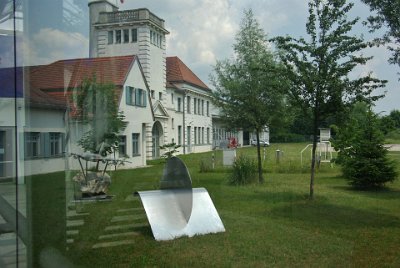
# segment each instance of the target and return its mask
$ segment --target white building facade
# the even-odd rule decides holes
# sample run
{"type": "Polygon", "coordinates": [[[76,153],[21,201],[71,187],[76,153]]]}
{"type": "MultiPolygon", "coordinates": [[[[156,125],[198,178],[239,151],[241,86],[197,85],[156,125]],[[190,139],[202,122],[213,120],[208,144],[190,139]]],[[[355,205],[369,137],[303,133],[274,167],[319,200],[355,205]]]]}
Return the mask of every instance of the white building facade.
{"type": "Polygon", "coordinates": [[[175,143],[181,145],[178,153],[206,152],[212,149],[212,126],[210,89],[177,57],[166,57],[166,36],[169,32],[165,29],[164,21],[146,9],[141,9],[118,11],[118,7],[105,0],[100,1],[93,1],[89,3],[90,15],[90,57],[96,57],[130,55],[138,55],[149,88],[153,106],[154,121],[151,130],[152,149],[148,155],[147,159],[159,158],[164,152],[158,148],[163,144],[175,143]]]}

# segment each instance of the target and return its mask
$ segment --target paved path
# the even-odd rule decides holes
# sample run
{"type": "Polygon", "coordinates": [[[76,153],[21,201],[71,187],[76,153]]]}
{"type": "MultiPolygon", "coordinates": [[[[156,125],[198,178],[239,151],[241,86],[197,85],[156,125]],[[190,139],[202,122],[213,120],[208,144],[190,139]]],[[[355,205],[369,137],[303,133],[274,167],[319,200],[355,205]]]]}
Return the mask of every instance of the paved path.
{"type": "Polygon", "coordinates": [[[384,147],[388,148],[388,151],[400,151],[400,144],[385,144],[384,147]]]}
{"type": "MultiPolygon", "coordinates": [[[[18,267],[27,267],[26,256],[26,248],[21,239],[16,237],[15,233],[5,233],[0,235],[0,267],[5,268],[13,268],[17,266],[16,262],[18,257],[18,267]],[[18,252],[17,249],[17,242],[18,244],[18,252]]],[[[16,191],[15,184],[11,183],[0,183],[0,195],[15,209],[17,204],[16,191]]],[[[26,217],[26,190],[25,185],[19,185],[18,192],[18,209],[20,213],[26,217]]],[[[0,224],[5,224],[6,222],[4,218],[0,214],[0,224]]]]}

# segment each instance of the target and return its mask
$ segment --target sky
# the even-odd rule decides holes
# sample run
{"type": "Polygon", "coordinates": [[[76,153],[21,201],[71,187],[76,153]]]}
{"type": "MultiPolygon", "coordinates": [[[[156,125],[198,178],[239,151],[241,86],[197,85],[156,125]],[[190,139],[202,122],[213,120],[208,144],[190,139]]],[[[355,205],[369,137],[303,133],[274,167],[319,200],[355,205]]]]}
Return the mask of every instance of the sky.
{"type": "MultiPolygon", "coordinates": [[[[108,0],[119,5],[120,10],[140,8],[147,8],[156,15],[165,20],[165,27],[170,32],[167,36],[167,56],[177,56],[202,80],[211,87],[209,77],[217,60],[223,60],[233,56],[233,44],[242,19],[244,10],[251,8],[256,18],[268,37],[284,35],[290,35],[296,38],[306,37],[305,24],[308,16],[307,1],[303,0],[124,0],[122,4],[119,0],[108,0]]],[[[20,47],[24,55],[24,62],[31,65],[46,64],[61,59],[84,57],[88,57],[88,13],[87,0],[29,0],[31,12],[30,16],[31,20],[24,29],[28,34],[29,42],[21,42],[20,47]]],[[[362,75],[372,71],[376,77],[389,81],[385,89],[386,97],[376,103],[375,112],[387,113],[395,109],[400,109],[400,96],[399,67],[386,63],[390,53],[383,47],[365,50],[364,55],[375,56],[367,65],[357,69],[354,75],[362,75]]],[[[357,16],[364,20],[369,14],[369,9],[357,0],[354,7],[349,15],[349,19],[357,16]]],[[[354,34],[359,35],[363,34],[366,40],[372,37],[361,23],[354,28],[354,34]]],[[[8,28],[6,24],[1,23],[0,29],[8,28]]]]}

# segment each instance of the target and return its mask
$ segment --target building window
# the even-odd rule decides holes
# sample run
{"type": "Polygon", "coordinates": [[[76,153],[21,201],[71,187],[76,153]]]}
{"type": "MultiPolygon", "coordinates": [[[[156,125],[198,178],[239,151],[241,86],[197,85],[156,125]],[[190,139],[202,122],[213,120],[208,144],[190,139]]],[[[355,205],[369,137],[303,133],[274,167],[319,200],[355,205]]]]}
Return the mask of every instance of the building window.
{"type": "Polygon", "coordinates": [[[155,97],[155,91],[153,90],[151,90],[151,98],[154,99],[155,97]]]}
{"type": "Polygon", "coordinates": [[[150,31],[150,40],[151,44],[155,45],[156,46],[161,48],[162,42],[162,35],[160,35],[160,34],[153,31],[150,31]]]}
{"type": "Polygon", "coordinates": [[[202,108],[200,106],[201,102],[200,98],[199,100],[198,98],[198,114],[201,114],[200,108],[202,108]]]}
{"type": "Polygon", "coordinates": [[[171,123],[172,129],[176,128],[174,126],[174,118],[171,119],[171,123]]]}
{"type": "Polygon", "coordinates": [[[49,133],[50,143],[50,156],[58,156],[62,154],[62,144],[61,133],[49,133]]]}
{"type": "Polygon", "coordinates": [[[30,158],[39,157],[40,155],[40,133],[38,132],[27,132],[29,133],[25,133],[25,154],[26,158],[30,158]]]}
{"type": "Polygon", "coordinates": [[[181,98],[178,97],[177,100],[177,111],[180,112],[181,112],[181,98]]]}
{"type": "Polygon", "coordinates": [[[198,144],[201,144],[201,129],[199,126],[198,131],[198,144]]]}
{"type": "Polygon", "coordinates": [[[137,29],[135,28],[131,30],[131,42],[135,42],[133,43],[137,42],[137,29]]]}
{"type": "Polygon", "coordinates": [[[197,142],[197,127],[194,127],[194,143],[196,146],[197,142]]]}
{"type": "Polygon", "coordinates": [[[118,151],[120,159],[121,158],[126,157],[126,136],[119,136],[118,151]]]}
{"type": "Polygon", "coordinates": [[[108,31],[108,44],[113,44],[114,40],[114,31],[108,31]]]}
{"type": "Polygon", "coordinates": [[[124,29],[123,32],[123,42],[125,43],[129,43],[129,29],[124,29]]]}
{"type": "Polygon", "coordinates": [[[201,100],[201,113],[204,117],[204,100],[201,100]]]}
{"type": "Polygon", "coordinates": [[[191,144],[191,127],[189,126],[187,126],[187,145],[190,146],[191,144]]]}
{"type": "Polygon", "coordinates": [[[128,105],[132,105],[142,107],[146,107],[147,105],[147,100],[146,91],[142,89],[128,86],[126,88],[126,104],[128,105]]]}
{"type": "Polygon", "coordinates": [[[133,133],[132,136],[132,156],[136,156],[140,155],[139,146],[139,140],[140,134],[138,133],[133,133]]]}
{"type": "Polygon", "coordinates": [[[207,134],[207,144],[210,144],[210,128],[207,128],[206,131],[207,131],[206,136],[207,134]]]}
{"type": "Polygon", "coordinates": [[[152,31],[150,31],[150,40],[151,44],[154,44],[154,32],[152,31]]]}
{"type": "Polygon", "coordinates": [[[190,100],[191,102],[190,96],[187,96],[187,113],[189,113],[190,115],[191,111],[191,104],[190,100]]]}
{"type": "Polygon", "coordinates": [[[194,109],[194,114],[198,113],[197,112],[197,103],[196,98],[193,99],[194,109]]]}
{"type": "Polygon", "coordinates": [[[207,101],[206,104],[206,113],[208,117],[209,115],[209,101],[207,101]]]}
{"type": "Polygon", "coordinates": [[[178,145],[181,145],[182,143],[182,126],[178,126],[178,145]]]}
{"type": "Polygon", "coordinates": [[[202,140],[202,144],[204,144],[204,127],[202,127],[201,132],[202,140]]]}
{"type": "Polygon", "coordinates": [[[159,92],[159,100],[162,100],[162,92],[159,92]]]}
{"type": "Polygon", "coordinates": [[[116,32],[116,43],[119,44],[121,43],[121,30],[116,30],[115,34],[116,32]]]}
{"type": "Polygon", "coordinates": [[[175,94],[171,93],[171,103],[174,104],[174,95],[175,94]]]}

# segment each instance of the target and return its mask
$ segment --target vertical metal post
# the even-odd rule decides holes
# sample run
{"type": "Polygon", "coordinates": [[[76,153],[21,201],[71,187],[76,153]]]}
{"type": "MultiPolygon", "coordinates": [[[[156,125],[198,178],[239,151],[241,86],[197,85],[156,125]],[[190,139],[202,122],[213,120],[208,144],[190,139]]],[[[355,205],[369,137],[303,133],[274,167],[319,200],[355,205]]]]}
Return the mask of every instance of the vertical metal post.
{"type": "Polygon", "coordinates": [[[276,163],[279,164],[280,162],[281,152],[278,148],[278,150],[276,150],[276,163]]]}

